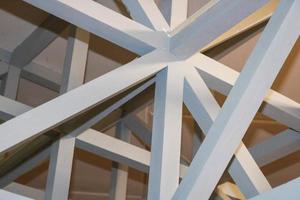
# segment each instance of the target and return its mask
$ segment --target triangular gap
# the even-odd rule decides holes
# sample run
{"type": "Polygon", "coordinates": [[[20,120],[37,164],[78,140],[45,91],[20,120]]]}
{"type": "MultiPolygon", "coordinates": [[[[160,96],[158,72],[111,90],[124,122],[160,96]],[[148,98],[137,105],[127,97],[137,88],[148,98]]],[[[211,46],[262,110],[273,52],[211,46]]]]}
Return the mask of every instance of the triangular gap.
{"type": "Polygon", "coordinates": [[[264,22],[264,23],[258,25],[232,38],[204,52],[204,54],[233,69],[236,71],[240,72],[245,64],[254,47],[265,27],[267,23],[268,22],[264,22]]]}
{"type": "Polygon", "coordinates": [[[102,5],[103,6],[125,16],[126,17],[131,18],[130,15],[130,14],[126,7],[123,3],[122,0],[115,0],[111,1],[103,0],[96,0],[94,1],[102,5]]]}
{"type": "MultiPolygon", "coordinates": [[[[0,167],[2,175],[3,175],[9,171],[22,164],[23,161],[28,159],[36,154],[35,153],[39,152],[48,145],[59,137],[56,137],[61,134],[56,131],[63,133],[61,136],[74,130],[80,125],[99,113],[117,101],[124,96],[138,87],[144,83],[142,83],[120,94],[92,109],[87,113],[86,112],[74,118],[55,128],[55,131],[51,130],[48,132],[40,136],[35,138],[31,141],[24,144],[19,145],[17,150],[14,150],[9,153],[10,154],[5,161],[0,163],[0,167]],[[27,147],[30,146],[30,148],[27,147]]],[[[113,112],[106,117],[98,123],[95,127],[100,127],[105,128],[107,124],[113,124],[121,116],[121,112],[117,109],[117,110],[113,112]]],[[[131,106],[128,105],[127,107],[133,109],[135,105],[131,106]]]]}
{"type": "Polygon", "coordinates": [[[300,84],[299,74],[300,70],[300,38],[298,38],[298,39],[294,45],[294,46],[284,64],[280,72],[274,82],[272,86],[272,89],[284,95],[298,103],[300,103],[300,92],[298,87],[300,84]]]}
{"type": "MultiPolygon", "coordinates": [[[[9,189],[10,187],[10,185],[12,185],[15,183],[20,184],[27,187],[35,189],[39,192],[37,193],[33,193],[29,195],[33,195],[37,197],[39,196],[40,197],[42,196],[43,198],[35,198],[40,200],[44,198],[44,192],[46,187],[47,177],[47,173],[49,164],[49,160],[46,160],[40,163],[35,167],[18,178],[13,182],[5,187],[4,189],[9,189]]],[[[25,195],[26,197],[26,193],[25,193],[20,195],[25,195]]],[[[27,196],[32,198],[34,196],[27,196]]]]}

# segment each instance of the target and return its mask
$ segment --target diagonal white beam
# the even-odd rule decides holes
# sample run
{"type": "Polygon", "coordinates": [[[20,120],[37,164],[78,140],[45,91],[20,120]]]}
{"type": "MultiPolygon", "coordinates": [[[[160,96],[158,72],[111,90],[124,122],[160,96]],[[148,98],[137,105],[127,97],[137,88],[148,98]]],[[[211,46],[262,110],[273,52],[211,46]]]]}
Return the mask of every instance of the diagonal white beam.
{"type": "Polygon", "coordinates": [[[11,65],[22,68],[26,65],[28,64],[44,50],[51,42],[55,40],[58,36],[68,25],[69,24],[60,19],[54,16],[50,15],[46,19],[42,24],[35,29],[24,41],[15,48],[11,56],[11,65]]]}
{"type": "Polygon", "coordinates": [[[183,58],[187,58],[191,56],[204,47],[233,26],[249,15],[257,9],[269,1],[267,0],[257,0],[253,1],[235,0],[236,1],[228,0],[221,0],[223,1],[218,1],[203,13],[203,11],[201,10],[193,15],[180,26],[171,32],[170,51],[176,55],[183,58]]]}
{"type": "Polygon", "coordinates": [[[92,0],[88,0],[80,2],[72,0],[50,0],[46,1],[34,0],[24,0],[24,1],[50,13],[86,30],[87,31],[114,43],[122,47],[141,55],[149,52],[153,50],[153,47],[164,47],[166,45],[166,34],[155,32],[149,28],[131,20],[120,14],[92,0]]]}
{"type": "Polygon", "coordinates": [[[159,9],[155,3],[154,0],[122,0],[122,1],[125,5],[129,11],[131,17],[136,21],[155,30],[162,31],[168,31],[170,27],[164,18],[159,9]]]}
{"type": "Polygon", "coordinates": [[[284,131],[268,139],[267,139],[260,143],[250,148],[249,149],[250,152],[255,160],[258,164],[259,166],[263,166],[268,164],[274,161],[284,157],[290,154],[300,150],[300,133],[290,129],[288,129],[284,131]]]}
{"type": "Polygon", "coordinates": [[[14,169],[7,174],[1,177],[0,182],[0,188],[2,188],[6,186],[15,180],[19,177],[32,169],[40,164],[44,161],[49,158],[50,150],[50,148],[47,148],[35,155],[31,158],[24,162],[19,166],[14,169]]]}
{"type": "Polygon", "coordinates": [[[297,178],[293,180],[286,183],[275,188],[270,191],[264,193],[255,197],[250,199],[251,200],[279,200],[286,199],[295,200],[299,199],[300,195],[300,189],[299,191],[300,183],[300,178],[297,178]]]}
{"type": "Polygon", "coordinates": [[[229,40],[234,37],[239,35],[263,23],[269,19],[272,15],[273,12],[276,8],[279,3],[279,0],[270,0],[267,4],[263,6],[259,9],[247,17],[227,31],[203,48],[202,47],[201,52],[204,52],[229,40]]]}
{"type": "Polygon", "coordinates": [[[88,83],[65,94],[42,105],[7,122],[6,122],[0,126],[0,133],[2,134],[2,138],[0,142],[0,152],[3,152],[17,144],[38,135],[63,122],[102,102],[108,98],[138,83],[162,69],[175,58],[168,53],[160,50],[156,50],[148,54],[108,73],[88,83]],[[89,96],[89,98],[82,99],[82,96],[89,96]],[[57,113],[57,110],[63,110],[64,112],[57,113]],[[120,79],[120,77],[128,77],[125,79],[120,79]],[[115,80],[112,84],[111,80],[115,80]],[[107,87],[107,85],[111,85],[111,87],[107,87]],[[102,91],[100,92],[93,92],[95,91],[102,91]],[[33,127],[32,124],[36,124],[33,127]]]}
{"type": "MultiPolygon", "coordinates": [[[[188,61],[192,63],[199,71],[201,75],[205,81],[207,83],[208,87],[221,93],[221,94],[228,95],[231,89],[235,83],[239,75],[238,72],[202,54],[198,53],[191,57],[188,61]]],[[[275,91],[270,89],[267,94],[264,100],[264,103],[261,107],[261,112],[265,115],[291,128],[300,132],[300,114],[299,110],[300,108],[300,104],[279,93],[275,91]]]]}
{"type": "Polygon", "coordinates": [[[208,199],[242,139],[248,127],[260,106],[266,93],[272,84],[293,46],[298,38],[300,31],[300,24],[298,23],[300,3],[299,1],[282,1],[279,7],[273,15],[262,36],[246,64],[237,82],[230,93],[221,111],[207,135],[190,166],[187,174],[182,181],[173,198],[176,199],[208,199]]]}
{"type": "MultiPolygon", "coordinates": [[[[69,135],[74,137],[89,129],[92,126],[103,119],[111,113],[120,107],[154,83],[154,79],[150,79],[150,80],[146,82],[139,87],[128,94],[95,116],[71,132],[69,135]]],[[[0,187],[8,184],[14,180],[21,175],[25,173],[49,157],[50,147],[49,147],[44,150],[31,158],[4,176],[0,180],[0,187]]],[[[8,107],[9,109],[6,110],[6,114],[12,117],[14,113],[20,114],[30,109],[29,107],[25,105],[15,101],[9,99],[5,97],[0,97],[5,100],[4,108],[8,107]],[[19,108],[19,110],[15,111],[16,108],[19,108]]],[[[150,160],[150,155],[149,158],[150,160]]]]}
{"type": "Polygon", "coordinates": [[[179,175],[181,140],[182,107],[183,99],[183,83],[184,79],[182,62],[169,64],[169,66],[156,75],[156,85],[155,89],[153,123],[151,151],[151,157],[148,188],[148,200],[163,199],[170,199],[175,191],[179,183],[179,175]]]}
{"type": "Polygon", "coordinates": [[[146,124],[140,119],[134,115],[133,114],[129,114],[129,115],[123,118],[122,120],[127,127],[140,139],[148,146],[152,145],[151,144],[151,137],[152,135],[150,130],[148,129],[146,124]]]}
{"type": "MultiPolygon", "coordinates": [[[[113,200],[126,200],[127,189],[128,173],[128,166],[113,162],[112,167],[111,182],[110,199],[113,200]]],[[[121,121],[116,124],[116,138],[118,138],[126,142],[130,143],[131,133],[130,135],[130,130],[125,126],[123,121],[121,121]]]]}
{"type": "MultiPolygon", "coordinates": [[[[194,67],[190,67],[185,69],[186,74],[184,92],[184,100],[185,104],[193,116],[195,120],[202,129],[204,134],[206,135],[211,127],[221,109],[213,96],[203,80],[199,75],[194,67]]],[[[271,189],[270,185],[253,158],[252,157],[245,145],[241,142],[240,146],[236,152],[234,159],[227,170],[235,182],[240,188],[243,193],[247,198],[252,197],[260,193],[271,189]]]]}

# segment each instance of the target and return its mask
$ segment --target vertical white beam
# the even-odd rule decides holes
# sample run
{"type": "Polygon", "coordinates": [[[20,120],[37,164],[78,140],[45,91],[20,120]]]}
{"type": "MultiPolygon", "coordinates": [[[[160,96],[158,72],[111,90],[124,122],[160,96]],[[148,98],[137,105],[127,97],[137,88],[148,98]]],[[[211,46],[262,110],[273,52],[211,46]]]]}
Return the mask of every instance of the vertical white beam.
{"type": "Polygon", "coordinates": [[[253,52],[247,62],[241,74],[223,106],[222,110],[211,127],[206,138],[197,153],[189,169],[187,174],[181,183],[173,198],[176,199],[208,199],[227,165],[242,139],[251,121],[255,115],[267,92],[292,48],[298,38],[300,31],[300,24],[298,23],[299,15],[300,2],[295,0],[289,1],[281,1],[279,7],[273,15],[263,34],[253,52]]]}
{"type": "MultiPolygon", "coordinates": [[[[65,136],[56,142],[52,147],[50,158],[50,166],[48,172],[47,184],[46,189],[46,200],[55,200],[57,199],[68,200],[69,188],[71,177],[73,159],[75,144],[75,138],[72,136],[65,136]]],[[[61,88],[60,93],[62,94],[83,84],[85,73],[87,58],[89,38],[89,33],[76,27],[72,26],[70,30],[70,35],[68,41],[66,56],[64,66],[63,79],[61,88]]]]}
{"type": "Polygon", "coordinates": [[[161,13],[159,9],[155,3],[154,0],[122,0],[122,1],[126,6],[129,11],[131,16],[134,20],[143,24],[155,30],[162,31],[167,31],[169,30],[169,26],[168,24],[161,13]]]}
{"type": "Polygon", "coordinates": [[[166,199],[170,199],[175,191],[179,183],[179,175],[181,140],[182,109],[183,97],[183,78],[184,80],[182,69],[184,67],[181,62],[180,62],[170,64],[170,65],[157,74],[156,81],[154,107],[153,130],[152,136],[151,155],[149,178],[148,200],[166,199]]]}
{"type": "Polygon", "coordinates": [[[4,96],[8,97],[12,99],[16,99],[18,90],[19,82],[21,71],[21,69],[10,64],[8,72],[6,79],[4,91],[4,96]]]}
{"type": "Polygon", "coordinates": [[[50,163],[49,167],[46,187],[45,198],[47,200],[57,200],[55,199],[67,200],[68,198],[70,181],[72,169],[73,157],[75,145],[75,138],[66,136],[57,141],[51,146],[50,163]]]}
{"type": "Polygon", "coordinates": [[[83,84],[85,75],[86,65],[88,52],[89,38],[89,33],[79,28],[72,26],[71,25],[70,30],[70,36],[68,39],[66,54],[64,65],[63,77],[60,92],[62,94],[68,91],[78,87],[83,84]]]}
{"type": "MultiPolygon", "coordinates": [[[[110,196],[110,200],[126,200],[127,189],[128,171],[128,166],[113,162],[112,171],[112,179],[110,196]]],[[[130,138],[131,138],[129,129],[123,124],[125,123],[121,121],[117,123],[116,128],[116,137],[121,139],[122,140],[128,142],[130,142],[130,138]]]]}
{"type": "MultiPolygon", "coordinates": [[[[194,118],[206,136],[221,109],[215,99],[210,92],[205,83],[195,68],[191,66],[190,68],[185,68],[186,72],[184,96],[184,101],[187,107],[190,111],[194,117],[194,118]]],[[[228,169],[229,173],[235,182],[240,188],[244,194],[247,198],[252,197],[260,193],[271,189],[271,187],[267,180],[254,160],[248,150],[242,142],[241,142],[240,146],[235,153],[235,157],[228,169]]]]}

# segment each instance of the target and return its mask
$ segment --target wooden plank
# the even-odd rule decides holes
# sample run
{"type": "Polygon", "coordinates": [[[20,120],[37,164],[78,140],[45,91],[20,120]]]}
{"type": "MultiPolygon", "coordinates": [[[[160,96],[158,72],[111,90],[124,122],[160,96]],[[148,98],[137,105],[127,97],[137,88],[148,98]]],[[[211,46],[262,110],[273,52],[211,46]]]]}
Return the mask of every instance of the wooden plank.
{"type": "Polygon", "coordinates": [[[255,115],[261,104],[265,95],[275,79],[285,60],[299,36],[300,28],[300,24],[296,22],[299,16],[300,1],[282,1],[277,10],[273,15],[262,36],[246,64],[240,76],[223,106],[223,109],[218,116],[192,162],[187,174],[172,199],[208,199],[243,137],[251,121],[255,115]],[[205,178],[209,175],[209,179],[205,178]]]}

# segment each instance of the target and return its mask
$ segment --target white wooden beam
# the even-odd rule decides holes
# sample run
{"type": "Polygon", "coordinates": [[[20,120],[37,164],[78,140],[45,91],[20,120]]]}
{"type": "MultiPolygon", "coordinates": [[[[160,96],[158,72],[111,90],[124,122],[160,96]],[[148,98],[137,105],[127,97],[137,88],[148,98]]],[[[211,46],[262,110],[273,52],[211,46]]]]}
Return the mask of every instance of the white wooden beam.
{"type": "Polygon", "coordinates": [[[221,111],[207,135],[190,166],[188,172],[172,199],[208,199],[243,137],[248,127],[260,106],[265,95],[275,79],[285,60],[299,36],[300,30],[300,24],[298,23],[300,3],[299,1],[282,1],[279,7],[273,15],[262,36],[246,64],[237,82],[231,91],[221,111]],[[211,178],[207,179],[208,175],[211,178]]]}
{"type": "Polygon", "coordinates": [[[61,74],[50,69],[46,67],[41,65],[34,62],[31,62],[22,69],[21,73],[21,77],[28,80],[38,84],[42,86],[57,92],[59,92],[61,84],[62,84],[62,78],[61,74]]]}
{"type": "Polygon", "coordinates": [[[150,159],[150,152],[141,148],[132,145],[120,140],[104,134],[92,129],[88,129],[88,130],[79,135],[76,140],[76,147],[95,154],[106,158],[129,166],[147,173],[149,167],[150,159]]]}
{"type": "Polygon", "coordinates": [[[15,48],[11,56],[11,65],[22,68],[28,64],[44,50],[49,44],[55,40],[58,36],[68,25],[68,23],[64,22],[64,21],[54,16],[51,15],[46,18],[46,20],[39,25],[24,41],[15,48]]]}
{"type": "Polygon", "coordinates": [[[221,44],[255,27],[260,25],[265,22],[272,16],[273,12],[276,8],[279,3],[279,0],[270,0],[267,4],[263,6],[259,9],[250,15],[234,26],[226,32],[221,35],[213,41],[203,48],[202,47],[201,52],[204,52],[221,44]]]}
{"type": "Polygon", "coordinates": [[[155,30],[161,31],[165,31],[165,32],[169,31],[169,27],[170,28],[168,24],[161,13],[159,9],[155,3],[154,0],[122,0],[122,1],[125,5],[129,11],[131,17],[136,21],[155,30]]]}
{"type": "Polygon", "coordinates": [[[166,1],[171,1],[170,22],[170,26],[172,30],[181,24],[186,20],[188,13],[188,0],[168,0],[166,1]]]}
{"type": "Polygon", "coordinates": [[[284,199],[295,200],[299,199],[300,195],[300,189],[299,191],[300,183],[300,178],[297,178],[293,180],[286,183],[275,188],[270,191],[264,193],[255,197],[250,199],[251,200],[280,200],[284,199]]]}
{"type": "Polygon", "coordinates": [[[23,185],[19,183],[13,182],[4,188],[4,190],[20,195],[37,200],[44,200],[44,192],[42,190],[34,188],[24,185],[23,185]]]}
{"type": "Polygon", "coordinates": [[[5,121],[10,119],[14,117],[24,113],[32,109],[31,107],[13,100],[6,97],[0,95],[0,119],[5,120],[5,121]]]}
{"type": "MultiPolygon", "coordinates": [[[[190,62],[196,67],[210,89],[215,90],[221,93],[227,96],[235,83],[239,75],[239,73],[223,64],[212,59],[202,54],[198,53],[187,60],[190,62]]],[[[265,115],[291,128],[300,132],[300,114],[299,110],[300,108],[300,104],[277,92],[271,89],[270,89],[267,94],[264,100],[264,103],[261,107],[261,112],[265,115]]]]}
{"type": "Polygon", "coordinates": [[[7,174],[1,177],[0,182],[0,188],[2,188],[6,186],[15,180],[19,177],[32,169],[40,164],[44,161],[49,158],[50,150],[50,148],[47,148],[35,155],[31,158],[24,162],[19,166],[14,169],[7,174]]]}
{"type": "MultiPolygon", "coordinates": [[[[128,175],[128,166],[113,162],[112,167],[111,183],[110,200],[126,200],[128,175]]],[[[131,135],[129,129],[123,124],[125,123],[121,121],[117,123],[116,128],[116,138],[118,138],[126,142],[130,142],[131,135]]]]}
{"type": "Polygon", "coordinates": [[[250,148],[249,149],[250,152],[255,160],[258,164],[259,166],[263,166],[286,156],[290,154],[300,150],[300,133],[290,129],[288,129],[284,131],[268,139],[267,139],[260,143],[250,148]]]}
{"type": "MultiPolygon", "coordinates": [[[[76,147],[81,149],[117,162],[124,164],[146,173],[149,171],[150,159],[150,152],[146,150],[136,146],[115,138],[92,129],[88,129],[88,130],[84,132],[76,138],[76,147]]],[[[184,165],[180,165],[180,177],[184,177],[188,167],[184,165]]]]}
{"type": "Polygon", "coordinates": [[[21,71],[21,69],[10,64],[8,72],[6,79],[4,91],[4,96],[5,96],[12,99],[16,99],[18,90],[20,77],[21,71]]]}
{"type": "Polygon", "coordinates": [[[183,87],[184,75],[182,69],[184,66],[182,62],[177,62],[179,63],[170,64],[156,76],[156,81],[154,105],[153,123],[151,151],[151,157],[148,188],[148,200],[163,199],[170,199],[175,191],[179,183],[179,175],[181,147],[181,131],[182,115],[183,93],[183,87]]]}
{"type": "Polygon", "coordinates": [[[240,0],[221,0],[223,1],[218,1],[210,8],[206,10],[203,14],[201,10],[197,12],[187,20],[180,26],[170,33],[171,34],[170,47],[170,51],[176,55],[182,58],[187,58],[191,56],[211,42],[219,36],[263,5],[269,1],[267,0],[246,1],[240,0]]]}
{"type": "MultiPolygon", "coordinates": [[[[75,137],[67,135],[59,140],[53,144],[51,148],[50,163],[48,174],[45,196],[45,200],[68,199],[69,193],[69,188],[71,179],[73,159],[74,155],[75,143],[75,137]]],[[[64,65],[63,77],[60,92],[62,94],[68,91],[76,88],[83,84],[84,81],[87,59],[89,40],[89,33],[79,28],[72,26],[70,29],[70,34],[68,39],[67,50],[64,65]]]]}
{"type": "Polygon", "coordinates": [[[0,129],[0,133],[2,134],[2,138],[0,142],[0,152],[3,152],[17,144],[40,134],[48,130],[53,127],[58,125],[69,119],[102,102],[108,98],[138,83],[152,75],[163,68],[175,58],[168,53],[160,50],[156,50],[148,54],[106,74],[86,84],[67,93],[44,104],[5,123],[1,124],[0,129]],[[57,110],[62,110],[65,112],[62,112],[58,115],[57,110]],[[86,96],[89,95],[89,98],[82,99],[82,96],[86,96]],[[125,79],[120,79],[120,77],[128,77],[125,79]],[[111,84],[111,80],[115,80],[113,84],[111,84]],[[112,85],[108,89],[107,85],[112,85]],[[31,124],[35,124],[35,126],[31,126],[31,124]],[[100,92],[93,92],[95,91],[102,91],[100,92]]]}
{"type": "MultiPolygon", "coordinates": [[[[100,113],[93,117],[83,124],[78,127],[69,134],[70,136],[75,137],[88,129],[95,124],[100,121],[114,111],[147,88],[154,83],[154,79],[150,79],[139,87],[110,106],[108,107],[100,113]]],[[[4,176],[0,180],[0,187],[8,184],[17,178],[37,165],[41,162],[48,158],[50,150],[50,147],[37,154],[4,176]]],[[[18,113],[20,114],[24,112],[30,108],[25,105],[15,101],[9,99],[5,97],[0,97],[4,99],[7,104],[3,104],[4,108],[19,108],[17,111],[9,109],[7,109],[8,115],[13,116],[14,113],[18,113]]],[[[150,155],[149,158],[150,160],[150,155]]]]}
{"type": "MultiPolygon", "coordinates": [[[[193,116],[195,120],[202,129],[204,134],[207,135],[208,132],[221,110],[220,107],[203,80],[197,72],[197,70],[192,66],[185,69],[186,75],[185,81],[184,100],[185,104],[193,116]]],[[[252,197],[260,193],[271,189],[270,185],[253,158],[252,157],[245,145],[241,142],[240,146],[235,153],[234,159],[228,168],[229,173],[235,182],[240,188],[243,193],[247,198],[252,197]]]]}
{"type": "Polygon", "coordinates": [[[46,189],[45,194],[45,199],[47,200],[64,199],[68,199],[70,181],[71,179],[72,167],[74,150],[75,146],[75,137],[63,137],[57,141],[51,146],[50,163],[48,173],[46,189]]]}
{"type": "Polygon", "coordinates": [[[150,130],[148,129],[146,124],[140,119],[133,114],[129,114],[129,115],[123,118],[122,120],[127,127],[140,139],[146,144],[144,145],[150,146],[151,144],[151,137],[152,135],[150,130]]]}
{"type": "Polygon", "coordinates": [[[0,189],[0,195],[1,199],[6,200],[32,200],[34,199],[29,198],[16,194],[0,189]]]}
{"type": "Polygon", "coordinates": [[[78,87],[82,85],[84,82],[88,51],[89,41],[90,34],[82,29],[71,26],[70,29],[70,35],[68,39],[68,42],[66,51],[66,55],[64,63],[64,67],[63,76],[60,92],[62,94],[68,91],[78,87]]]}
{"type": "Polygon", "coordinates": [[[33,0],[24,0],[24,1],[33,5],[67,21],[87,31],[114,43],[122,47],[141,55],[148,53],[153,50],[153,47],[164,47],[167,45],[166,34],[155,32],[149,28],[137,23],[114,11],[92,0],[87,0],[83,2],[79,2],[71,0],[51,0],[47,1],[33,0]]]}

